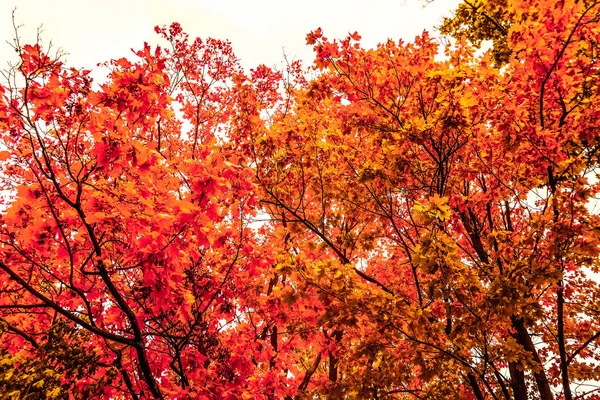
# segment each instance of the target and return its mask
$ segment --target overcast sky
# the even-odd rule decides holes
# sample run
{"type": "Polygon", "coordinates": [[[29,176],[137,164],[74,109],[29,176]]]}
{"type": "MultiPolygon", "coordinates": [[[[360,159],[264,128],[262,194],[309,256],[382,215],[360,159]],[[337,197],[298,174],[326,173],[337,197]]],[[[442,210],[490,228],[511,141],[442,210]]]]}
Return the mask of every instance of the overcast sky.
{"type": "Polygon", "coordinates": [[[373,46],[389,38],[411,40],[425,29],[432,31],[440,22],[443,15],[448,15],[459,0],[437,0],[426,6],[424,0],[297,0],[293,1],[279,0],[32,0],[0,0],[0,68],[4,68],[7,62],[14,59],[14,54],[7,42],[14,36],[11,23],[11,12],[16,6],[16,21],[23,26],[19,33],[26,43],[34,41],[37,27],[43,25],[43,38],[45,42],[50,40],[69,54],[67,58],[69,66],[90,68],[103,61],[128,55],[131,48],[141,49],[143,42],[158,43],[152,27],[178,21],[190,36],[211,37],[230,40],[245,69],[262,63],[271,66],[281,64],[284,49],[289,58],[302,59],[308,62],[312,61],[312,51],[305,43],[305,35],[320,26],[328,38],[344,37],[348,32],[358,31],[362,35],[364,46],[373,46]]]}

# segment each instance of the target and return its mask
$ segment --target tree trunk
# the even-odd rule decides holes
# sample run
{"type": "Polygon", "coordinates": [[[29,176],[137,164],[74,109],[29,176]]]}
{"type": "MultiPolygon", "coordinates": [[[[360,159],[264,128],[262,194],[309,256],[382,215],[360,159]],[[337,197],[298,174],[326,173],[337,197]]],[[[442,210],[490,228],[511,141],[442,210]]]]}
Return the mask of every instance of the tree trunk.
{"type": "Polygon", "coordinates": [[[517,341],[527,352],[531,353],[534,360],[540,368],[539,371],[534,373],[534,377],[536,381],[541,400],[554,400],[554,398],[547,379],[543,365],[529,333],[524,325],[522,318],[518,318],[512,317],[512,323],[517,332],[517,341]]]}
{"type": "Polygon", "coordinates": [[[511,378],[510,383],[513,393],[515,400],[527,400],[527,389],[526,389],[524,372],[518,369],[516,363],[512,362],[509,365],[509,370],[511,378]]]}

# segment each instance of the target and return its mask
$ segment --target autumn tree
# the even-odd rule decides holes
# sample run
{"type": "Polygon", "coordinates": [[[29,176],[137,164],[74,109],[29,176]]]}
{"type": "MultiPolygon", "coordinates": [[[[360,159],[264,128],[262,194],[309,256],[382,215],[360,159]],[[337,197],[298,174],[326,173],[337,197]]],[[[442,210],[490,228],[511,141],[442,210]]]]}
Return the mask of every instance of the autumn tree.
{"type": "Polygon", "coordinates": [[[318,76],[294,94],[294,112],[284,114],[266,130],[254,129],[247,146],[269,213],[280,222],[281,235],[291,242],[289,263],[281,267],[293,281],[300,275],[308,286],[289,285],[297,298],[321,298],[328,306],[321,320],[325,337],[329,386],[333,397],[366,398],[394,395],[427,398],[595,398],[599,329],[597,324],[598,220],[597,53],[599,4],[594,2],[512,2],[505,5],[513,17],[507,28],[507,64],[499,71],[496,52],[476,59],[468,40],[446,50],[446,60],[437,59],[438,45],[426,33],[411,43],[389,41],[373,49],[361,49],[357,33],[339,41],[326,39],[320,29],[308,35],[308,42],[316,47],[318,76]]]}
{"type": "Polygon", "coordinates": [[[257,199],[249,170],[219,143],[219,131],[233,115],[232,89],[242,72],[228,42],[189,40],[176,23],[167,29],[156,29],[168,46],[154,49],[147,45],[131,59],[114,60],[104,66],[109,70],[107,82],[94,90],[88,71],[68,68],[58,59],[44,52],[43,44],[27,45],[14,42],[20,60],[8,70],[0,110],[0,128],[2,132],[2,180],[4,192],[0,231],[1,309],[3,388],[8,398],[62,398],[87,393],[108,398],[238,398],[241,392],[258,393],[262,388],[261,364],[249,332],[236,328],[250,308],[258,308],[263,271],[272,262],[257,233],[249,227],[249,219],[256,211],[257,199]]]}
{"type": "Polygon", "coordinates": [[[309,69],[294,61],[281,71],[262,66],[244,72],[227,41],[190,39],[178,24],[156,29],[164,44],[158,48],[145,45],[131,57],[106,62],[107,81],[94,87],[88,71],[69,68],[39,40],[33,46],[15,42],[18,61],[7,70],[0,105],[2,207],[0,217],[0,388],[5,398],[244,398],[289,399],[316,398],[519,399],[598,398],[600,325],[598,177],[598,45],[600,2],[510,0],[503,2],[465,1],[445,29],[459,40],[444,49],[426,32],[411,42],[389,41],[369,50],[361,47],[358,32],[340,40],[328,40],[319,28],[306,36],[317,57],[309,69]],[[475,57],[478,44],[487,39],[498,40],[494,51],[475,57]]]}

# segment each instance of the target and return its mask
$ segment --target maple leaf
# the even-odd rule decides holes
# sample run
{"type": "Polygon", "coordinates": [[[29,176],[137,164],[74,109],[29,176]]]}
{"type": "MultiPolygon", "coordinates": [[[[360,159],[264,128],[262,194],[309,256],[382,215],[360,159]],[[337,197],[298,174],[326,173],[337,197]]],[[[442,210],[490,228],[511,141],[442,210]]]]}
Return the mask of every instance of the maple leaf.
{"type": "Polygon", "coordinates": [[[306,43],[310,45],[312,45],[316,44],[318,40],[319,40],[323,37],[322,33],[322,29],[320,27],[306,35],[306,43]]]}

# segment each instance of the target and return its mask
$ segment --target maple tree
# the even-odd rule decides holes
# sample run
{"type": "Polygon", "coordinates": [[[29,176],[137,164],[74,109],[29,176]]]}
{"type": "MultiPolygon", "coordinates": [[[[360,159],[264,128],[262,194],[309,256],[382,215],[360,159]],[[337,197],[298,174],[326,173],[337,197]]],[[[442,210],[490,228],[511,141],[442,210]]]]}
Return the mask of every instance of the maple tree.
{"type": "Polygon", "coordinates": [[[600,360],[599,213],[598,57],[600,1],[487,1],[462,2],[454,20],[447,20],[443,28],[459,40],[440,56],[438,43],[425,32],[410,43],[389,41],[373,49],[362,49],[358,32],[340,40],[328,40],[319,28],[306,37],[317,53],[312,69],[292,61],[282,72],[261,65],[245,73],[227,41],[190,39],[178,24],[156,29],[166,45],[153,48],[147,44],[131,58],[109,61],[107,81],[94,88],[89,71],[69,68],[40,43],[25,45],[15,40],[19,61],[7,71],[0,106],[2,207],[0,219],[0,387],[5,398],[259,398],[554,399],[599,398],[600,360]],[[494,39],[496,49],[481,56],[474,55],[482,40],[494,39]],[[501,29],[487,24],[502,18],[501,29]]]}

